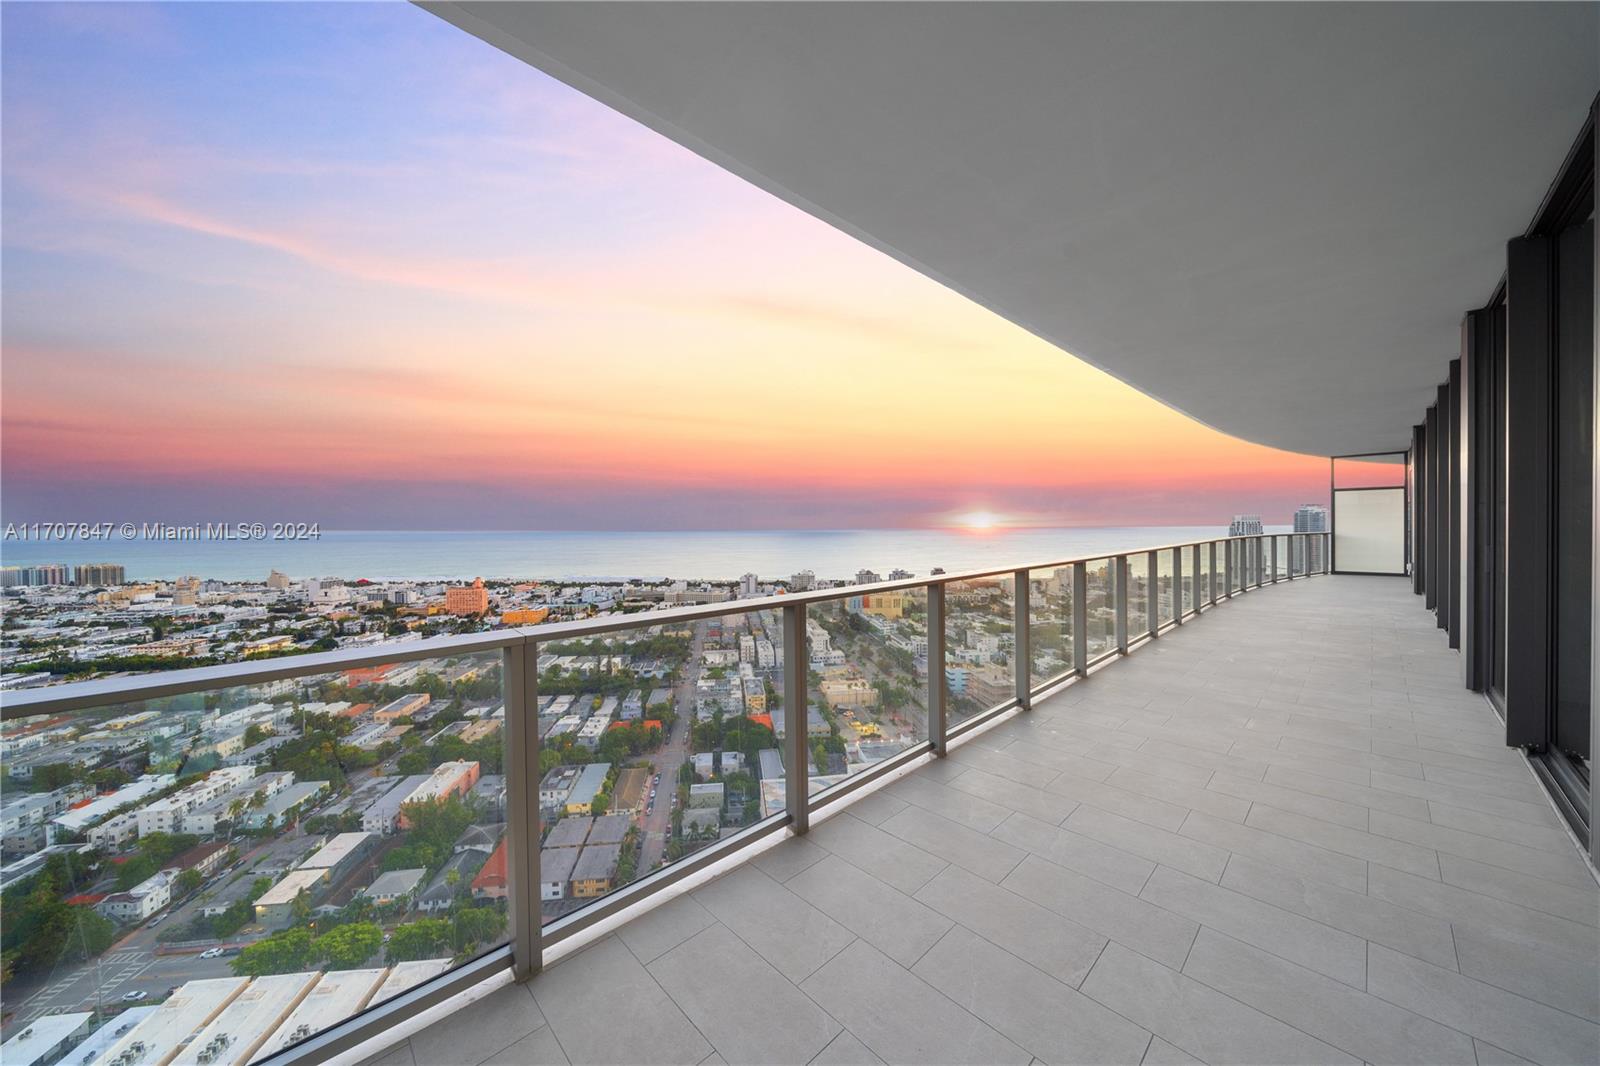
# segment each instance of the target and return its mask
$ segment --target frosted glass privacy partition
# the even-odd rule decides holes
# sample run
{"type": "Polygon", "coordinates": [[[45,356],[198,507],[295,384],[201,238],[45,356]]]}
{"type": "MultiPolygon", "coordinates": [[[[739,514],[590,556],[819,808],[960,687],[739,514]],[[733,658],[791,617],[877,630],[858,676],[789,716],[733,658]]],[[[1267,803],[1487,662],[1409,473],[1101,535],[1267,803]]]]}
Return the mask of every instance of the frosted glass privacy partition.
{"type": "Polygon", "coordinates": [[[1339,489],[1333,493],[1333,561],[1335,572],[1403,575],[1405,571],[1406,507],[1406,491],[1404,487],[1339,489]]]}

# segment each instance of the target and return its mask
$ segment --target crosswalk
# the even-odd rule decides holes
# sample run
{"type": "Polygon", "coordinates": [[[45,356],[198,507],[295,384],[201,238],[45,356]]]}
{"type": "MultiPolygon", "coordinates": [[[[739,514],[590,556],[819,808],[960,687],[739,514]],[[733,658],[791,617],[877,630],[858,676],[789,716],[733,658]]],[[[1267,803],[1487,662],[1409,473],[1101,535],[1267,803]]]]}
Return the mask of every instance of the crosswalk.
{"type": "Polygon", "coordinates": [[[140,976],[155,963],[156,958],[146,950],[131,949],[111,953],[86,965],[78,966],[35,993],[26,1000],[20,1013],[20,1023],[25,1025],[39,1018],[66,1012],[87,998],[106,999],[119,987],[140,976]],[[74,992],[74,988],[81,984],[82,988],[74,992]]]}

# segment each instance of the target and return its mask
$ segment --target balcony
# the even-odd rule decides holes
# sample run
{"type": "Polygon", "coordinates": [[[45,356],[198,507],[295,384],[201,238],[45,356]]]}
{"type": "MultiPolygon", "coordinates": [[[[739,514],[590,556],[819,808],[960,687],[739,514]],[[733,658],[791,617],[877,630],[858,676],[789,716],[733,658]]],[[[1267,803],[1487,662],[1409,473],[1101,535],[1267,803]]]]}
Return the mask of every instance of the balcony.
{"type": "Polygon", "coordinates": [[[1482,697],[1458,689],[1456,658],[1401,580],[1345,576],[1273,587],[1166,634],[1154,645],[969,737],[727,873],[598,938],[521,986],[510,983],[430,1024],[372,1061],[392,1066],[489,1062],[1184,1062],[1586,1062],[1600,1045],[1600,892],[1522,757],[1504,746],[1500,724],[1482,697]],[[624,1015],[596,1008],[626,1001],[624,1015]]]}
{"type": "MultiPolygon", "coordinates": [[[[241,847],[252,856],[310,851],[254,902],[256,925],[233,935],[255,953],[243,967],[211,954],[163,963],[190,978],[120,1027],[102,1004],[121,990],[92,977],[107,1036],[82,1062],[379,1061],[383,1063],[809,1061],[1589,1062],[1600,1037],[1600,891],[1584,859],[1485,699],[1457,688],[1458,659],[1402,579],[1321,574],[1327,535],[1236,538],[988,573],[951,575],[401,645],[42,690],[7,699],[6,720],[144,709],[185,716],[184,695],[205,692],[259,714],[262,686],[291,682],[320,693],[332,671],[368,678],[378,662],[445,663],[457,678],[499,660],[508,802],[502,817],[474,803],[454,855],[442,866],[421,851],[436,832],[427,804],[449,804],[479,763],[444,762],[400,801],[368,801],[355,767],[331,803],[319,792],[241,847]],[[779,635],[781,683],[763,710],[725,716],[742,722],[809,705],[848,749],[835,760],[811,728],[781,732],[747,808],[721,799],[706,833],[685,830],[615,784],[625,875],[604,826],[568,794],[552,807],[539,784],[538,683],[560,686],[559,651],[582,639],[695,631],[676,701],[700,723],[726,724],[717,685],[699,685],[722,641],[737,647],[740,623],[779,635]],[[871,692],[887,693],[921,673],[924,690],[905,707],[854,707],[868,697],[839,678],[872,675],[871,692]],[[258,945],[289,951],[295,929],[312,929],[294,960],[269,961],[258,945]],[[920,632],[927,662],[887,651],[920,632]],[[334,834],[350,803],[369,833],[334,834]],[[461,853],[502,836],[498,863],[461,853]],[[1014,678],[1014,695],[993,690],[994,676],[1014,678]]],[[[62,1016],[48,989],[22,1000],[27,1025],[62,1016]]],[[[676,726],[656,760],[694,776],[676,726]]],[[[231,777],[191,808],[196,819],[231,795],[231,777]]],[[[726,764],[713,787],[737,791],[740,771],[726,764]]],[[[150,931],[137,915],[120,951],[150,931]]]]}

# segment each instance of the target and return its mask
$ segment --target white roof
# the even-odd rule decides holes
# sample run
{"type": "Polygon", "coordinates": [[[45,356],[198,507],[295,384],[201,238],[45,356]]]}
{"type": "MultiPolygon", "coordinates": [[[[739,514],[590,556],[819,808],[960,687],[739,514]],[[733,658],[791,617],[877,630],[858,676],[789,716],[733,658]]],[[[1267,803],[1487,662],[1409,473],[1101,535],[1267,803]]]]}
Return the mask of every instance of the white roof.
{"type": "Polygon", "coordinates": [[[201,1052],[215,1044],[220,1054],[212,1054],[208,1060],[210,1066],[243,1066],[284,1021],[320,976],[317,971],[258,977],[196,1035],[173,1062],[174,1066],[199,1066],[201,1052]]]}
{"type": "Polygon", "coordinates": [[[376,1003],[399,994],[443,972],[450,967],[451,960],[447,958],[403,961],[392,967],[372,998],[371,1002],[376,1003]]]}
{"type": "Polygon", "coordinates": [[[300,864],[300,869],[323,868],[332,868],[341,863],[375,834],[368,832],[349,832],[336,835],[323,844],[317,851],[300,864]]]}
{"type": "Polygon", "coordinates": [[[248,978],[239,977],[190,981],[183,985],[146,1018],[107,1048],[95,1062],[95,1066],[102,1066],[128,1053],[121,1061],[121,1066],[157,1066],[168,1061],[192,1033],[208,1024],[249,982],[248,978]],[[131,1053],[137,1044],[143,1046],[138,1054],[131,1053]]]}
{"type": "Polygon", "coordinates": [[[381,969],[362,969],[325,973],[260,1049],[255,1058],[261,1059],[334,1025],[363,1009],[387,971],[381,969]]]}
{"type": "Polygon", "coordinates": [[[256,907],[291,903],[302,890],[310,892],[327,877],[326,869],[314,868],[291,870],[265,893],[253,902],[256,907]]]}
{"type": "Polygon", "coordinates": [[[91,1016],[90,1011],[41,1016],[25,1026],[10,1039],[0,1046],[0,1061],[7,1066],[31,1066],[53,1052],[60,1043],[81,1028],[91,1016]]]}
{"type": "MultiPolygon", "coordinates": [[[[158,1004],[130,1008],[111,1018],[97,1029],[68,1055],[59,1061],[58,1066],[89,1066],[99,1058],[102,1053],[121,1037],[158,1009],[158,1004]]],[[[7,1056],[4,1061],[9,1064],[10,1060],[7,1056]]]]}
{"type": "Polygon", "coordinates": [[[96,799],[90,803],[57,816],[53,821],[59,826],[74,832],[80,831],[118,808],[141,799],[175,783],[176,775],[163,774],[159,775],[144,775],[113,793],[96,799]]]}

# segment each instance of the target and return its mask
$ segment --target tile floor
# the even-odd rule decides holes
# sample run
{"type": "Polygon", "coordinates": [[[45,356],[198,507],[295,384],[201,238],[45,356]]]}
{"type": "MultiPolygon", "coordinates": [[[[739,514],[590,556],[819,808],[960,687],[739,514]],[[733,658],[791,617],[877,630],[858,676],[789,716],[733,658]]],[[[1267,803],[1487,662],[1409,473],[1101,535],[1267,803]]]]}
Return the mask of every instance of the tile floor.
{"type": "Polygon", "coordinates": [[[385,1066],[564,1063],[1598,1063],[1600,1050],[1600,891],[1485,702],[1460,688],[1458,659],[1404,580],[1338,576],[1282,585],[1228,603],[981,736],[738,869],[634,921],[523,985],[504,988],[372,1060],[385,1066]]]}

